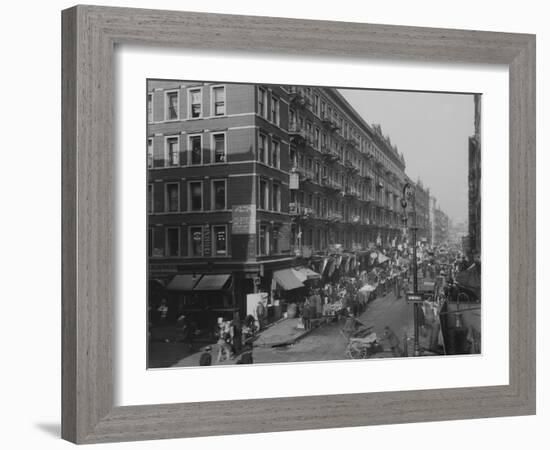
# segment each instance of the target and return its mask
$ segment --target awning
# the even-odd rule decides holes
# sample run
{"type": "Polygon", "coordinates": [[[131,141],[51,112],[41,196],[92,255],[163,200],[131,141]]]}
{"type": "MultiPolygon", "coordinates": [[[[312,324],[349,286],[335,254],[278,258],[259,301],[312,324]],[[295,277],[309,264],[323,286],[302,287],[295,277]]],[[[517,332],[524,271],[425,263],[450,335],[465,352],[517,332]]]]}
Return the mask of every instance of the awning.
{"type": "Polygon", "coordinates": [[[303,283],[305,280],[319,279],[321,278],[320,274],[308,268],[304,267],[299,267],[301,268],[295,268],[291,269],[296,277],[297,278],[303,283]]]}
{"type": "Polygon", "coordinates": [[[474,264],[467,269],[456,274],[455,278],[459,286],[468,290],[472,292],[476,295],[478,299],[481,297],[481,282],[480,269],[474,264]]]}
{"type": "Polygon", "coordinates": [[[384,255],[385,254],[379,253],[378,254],[378,263],[381,264],[389,260],[389,258],[384,255]]]}
{"type": "Polygon", "coordinates": [[[292,269],[281,269],[283,270],[274,271],[273,276],[277,282],[283,289],[287,291],[299,288],[304,287],[303,283],[297,277],[292,269]]]}
{"type": "Polygon", "coordinates": [[[224,286],[227,282],[231,275],[229,274],[208,274],[204,275],[194,288],[193,291],[217,291],[222,290],[224,286]]]}
{"type": "Polygon", "coordinates": [[[366,284],[358,290],[361,292],[371,292],[375,290],[376,288],[374,286],[367,284],[366,284]]]}
{"type": "Polygon", "coordinates": [[[180,275],[176,275],[167,286],[167,290],[178,291],[188,291],[192,290],[194,286],[197,282],[201,276],[194,276],[191,274],[182,274],[180,275]]]}
{"type": "Polygon", "coordinates": [[[329,258],[324,258],[322,263],[320,273],[323,274],[328,267],[329,265],[329,258]]]}

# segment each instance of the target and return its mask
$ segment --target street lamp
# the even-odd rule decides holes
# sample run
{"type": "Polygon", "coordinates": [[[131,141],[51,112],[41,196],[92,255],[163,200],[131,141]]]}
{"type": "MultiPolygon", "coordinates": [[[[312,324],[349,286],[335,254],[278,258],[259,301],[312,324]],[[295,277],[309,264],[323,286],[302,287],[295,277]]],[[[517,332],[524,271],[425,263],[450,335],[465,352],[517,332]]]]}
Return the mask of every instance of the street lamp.
{"type": "Polygon", "coordinates": [[[407,220],[408,222],[407,212],[408,202],[412,201],[413,224],[411,228],[412,232],[413,248],[413,291],[412,295],[414,308],[414,356],[420,356],[419,335],[419,310],[418,299],[422,297],[418,294],[418,281],[417,258],[416,244],[417,224],[416,210],[415,193],[414,189],[410,183],[406,183],[403,188],[403,195],[401,201],[401,205],[403,209],[403,214],[405,227],[407,227],[407,220]]]}

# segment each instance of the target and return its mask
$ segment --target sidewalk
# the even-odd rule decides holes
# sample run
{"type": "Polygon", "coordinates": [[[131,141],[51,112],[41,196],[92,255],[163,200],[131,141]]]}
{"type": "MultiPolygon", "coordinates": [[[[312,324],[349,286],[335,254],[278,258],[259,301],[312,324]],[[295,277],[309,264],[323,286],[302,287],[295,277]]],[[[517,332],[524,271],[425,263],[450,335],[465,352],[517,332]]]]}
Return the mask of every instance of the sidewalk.
{"type": "Polygon", "coordinates": [[[288,319],[283,319],[271,325],[267,328],[261,331],[258,336],[254,341],[253,345],[256,347],[273,347],[293,344],[326,322],[325,318],[315,319],[311,319],[312,327],[309,331],[302,328],[298,328],[299,318],[286,318],[288,319]]]}

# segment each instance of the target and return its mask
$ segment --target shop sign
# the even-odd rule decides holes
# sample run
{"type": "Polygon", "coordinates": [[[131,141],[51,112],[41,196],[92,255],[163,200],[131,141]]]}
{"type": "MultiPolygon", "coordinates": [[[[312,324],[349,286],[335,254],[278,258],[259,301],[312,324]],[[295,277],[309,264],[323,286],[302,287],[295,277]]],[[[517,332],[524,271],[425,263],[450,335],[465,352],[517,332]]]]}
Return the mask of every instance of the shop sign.
{"type": "Polygon", "coordinates": [[[237,205],[233,206],[232,211],[232,234],[236,235],[251,234],[256,234],[256,210],[255,205],[247,204],[243,205],[237,205]]]}
{"type": "Polygon", "coordinates": [[[407,302],[417,303],[419,302],[423,302],[422,294],[416,293],[408,292],[406,296],[407,300],[407,302]]]}
{"type": "Polygon", "coordinates": [[[204,256],[210,256],[211,254],[211,238],[210,227],[206,226],[203,231],[203,252],[204,256]]]}

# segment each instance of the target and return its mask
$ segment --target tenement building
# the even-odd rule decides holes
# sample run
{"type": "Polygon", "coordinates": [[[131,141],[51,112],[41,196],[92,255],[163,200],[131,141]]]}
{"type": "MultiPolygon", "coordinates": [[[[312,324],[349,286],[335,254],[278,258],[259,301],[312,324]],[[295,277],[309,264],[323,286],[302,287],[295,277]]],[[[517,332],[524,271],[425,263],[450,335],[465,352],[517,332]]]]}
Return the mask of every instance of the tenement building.
{"type": "Polygon", "coordinates": [[[405,160],[382,134],[380,127],[370,127],[337,90],[331,89],[288,87],[290,160],[290,214],[292,218],[291,244],[296,255],[306,256],[329,249],[332,245],[337,244],[350,251],[365,250],[375,245],[387,245],[400,238],[401,225],[399,200],[405,175],[405,160]]]}
{"type": "Polygon", "coordinates": [[[176,315],[190,311],[200,326],[210,326],[216,317],[246,314],[246,294],[266,291],[272,300],[279,289],[289,291],[303,284],[291,268],[313,256],[336,249],[350,253],[364,251],[374,247],[394,247],[402,238],[400,198],[406,175],[404,158],[379,127],[368,125],[338,91],[330,88],[164,81],[149,81],[147,97],[148,231],[149,299],[157,301],[162,297],[176,305],[176,315]]]}
{"type": "Polygon", "coordinates": [[[450,227],[450,222],[449,218],[446,213],[437,207],[436,206],[434,213],[434,234],[433,239],[434,245],[439,245],[447,243],[449,239],[450,227]]]}
{"type": "Polygon", "coordinates": [[[431,243],[432,239],[431,234],[432,233],[430,219],[430,192],[429,188],[425,188],[421,180],[418,180],[415,185],[415,197],[416,215],[417,237],[418,240],[424,243],[431,243]]]}

